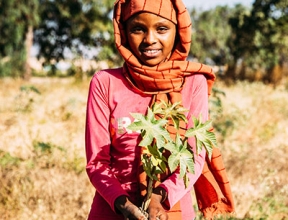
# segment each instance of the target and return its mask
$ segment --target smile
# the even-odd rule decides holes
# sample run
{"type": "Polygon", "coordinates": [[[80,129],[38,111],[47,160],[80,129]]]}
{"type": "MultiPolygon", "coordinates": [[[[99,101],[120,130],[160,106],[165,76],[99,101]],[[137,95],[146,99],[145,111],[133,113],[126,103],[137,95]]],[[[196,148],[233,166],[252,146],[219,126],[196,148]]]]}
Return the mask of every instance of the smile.
{"type": "Polygon", "coordinates": [[[160,52],[162,50],[158,49],[150,49],[148,50],[142,50],[143,54],[148,57],[153,57],[157,56],[160,52]]]}

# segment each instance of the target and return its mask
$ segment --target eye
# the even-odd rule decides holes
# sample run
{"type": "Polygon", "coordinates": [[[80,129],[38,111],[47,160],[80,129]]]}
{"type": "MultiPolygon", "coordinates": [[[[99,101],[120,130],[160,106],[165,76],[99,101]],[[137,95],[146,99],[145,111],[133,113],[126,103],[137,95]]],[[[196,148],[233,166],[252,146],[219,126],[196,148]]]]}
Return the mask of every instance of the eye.
{"type": "Polygon", "coordinates": [[[144,29],[143,28],[139,26],[134,26],[136,27],[132,27],[130,30],[130,32],[135,34],[139,34],[144,32],[144,29]]]}
{"type": "Polygon", "coordinates": [[[163,34],[167,32],[167,31],[170,29],[164,26],[160,26],[157,28],[157,32],[161,34],[163,33],[163,34]]]}

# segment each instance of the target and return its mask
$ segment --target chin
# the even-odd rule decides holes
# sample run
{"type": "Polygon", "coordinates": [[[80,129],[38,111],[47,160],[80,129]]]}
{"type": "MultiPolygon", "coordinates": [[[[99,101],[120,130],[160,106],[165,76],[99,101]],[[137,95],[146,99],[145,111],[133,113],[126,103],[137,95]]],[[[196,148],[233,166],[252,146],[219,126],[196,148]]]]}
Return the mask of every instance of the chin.
{"type": "Polygon", "coordinates": [[[154,60],[153,61],[151,60],[146,61],[148,60],[144,61],[141,61],[142,64],[147,66],[152,67],[158,65],[158,64],[163,62],[164,61],[154,60]]]}

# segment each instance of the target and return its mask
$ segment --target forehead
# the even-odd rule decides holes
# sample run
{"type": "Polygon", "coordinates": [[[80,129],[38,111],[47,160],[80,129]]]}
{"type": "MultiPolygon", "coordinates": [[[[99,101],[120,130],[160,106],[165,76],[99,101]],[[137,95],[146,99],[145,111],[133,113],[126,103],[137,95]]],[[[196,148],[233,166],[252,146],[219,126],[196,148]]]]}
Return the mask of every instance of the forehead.
{"type": "Polygon", "coordinates": [[[130,17],[126,22],[126,24],[137,23],[164,23],[174,25],[174,23],[169,20],[165,18],[160,16],[153,13],[147,12],[139,12],[130,17]]]}

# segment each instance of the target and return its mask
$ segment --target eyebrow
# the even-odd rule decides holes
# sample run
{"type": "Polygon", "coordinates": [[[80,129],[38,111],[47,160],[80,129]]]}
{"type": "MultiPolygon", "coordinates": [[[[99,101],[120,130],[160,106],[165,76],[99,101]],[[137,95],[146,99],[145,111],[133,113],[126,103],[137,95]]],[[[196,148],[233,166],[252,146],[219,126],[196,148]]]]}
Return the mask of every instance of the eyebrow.
{"type": "MultiPolygon", "coordinates": [[[[154,25],[169,25],[170,23],[168,20],[163,18],[163,19],[154,23],[154,25]]],[[[142,20],[132,20],[130,23],[130,25],[144,25],[144,21],[143,23],[142,20]]]]}

